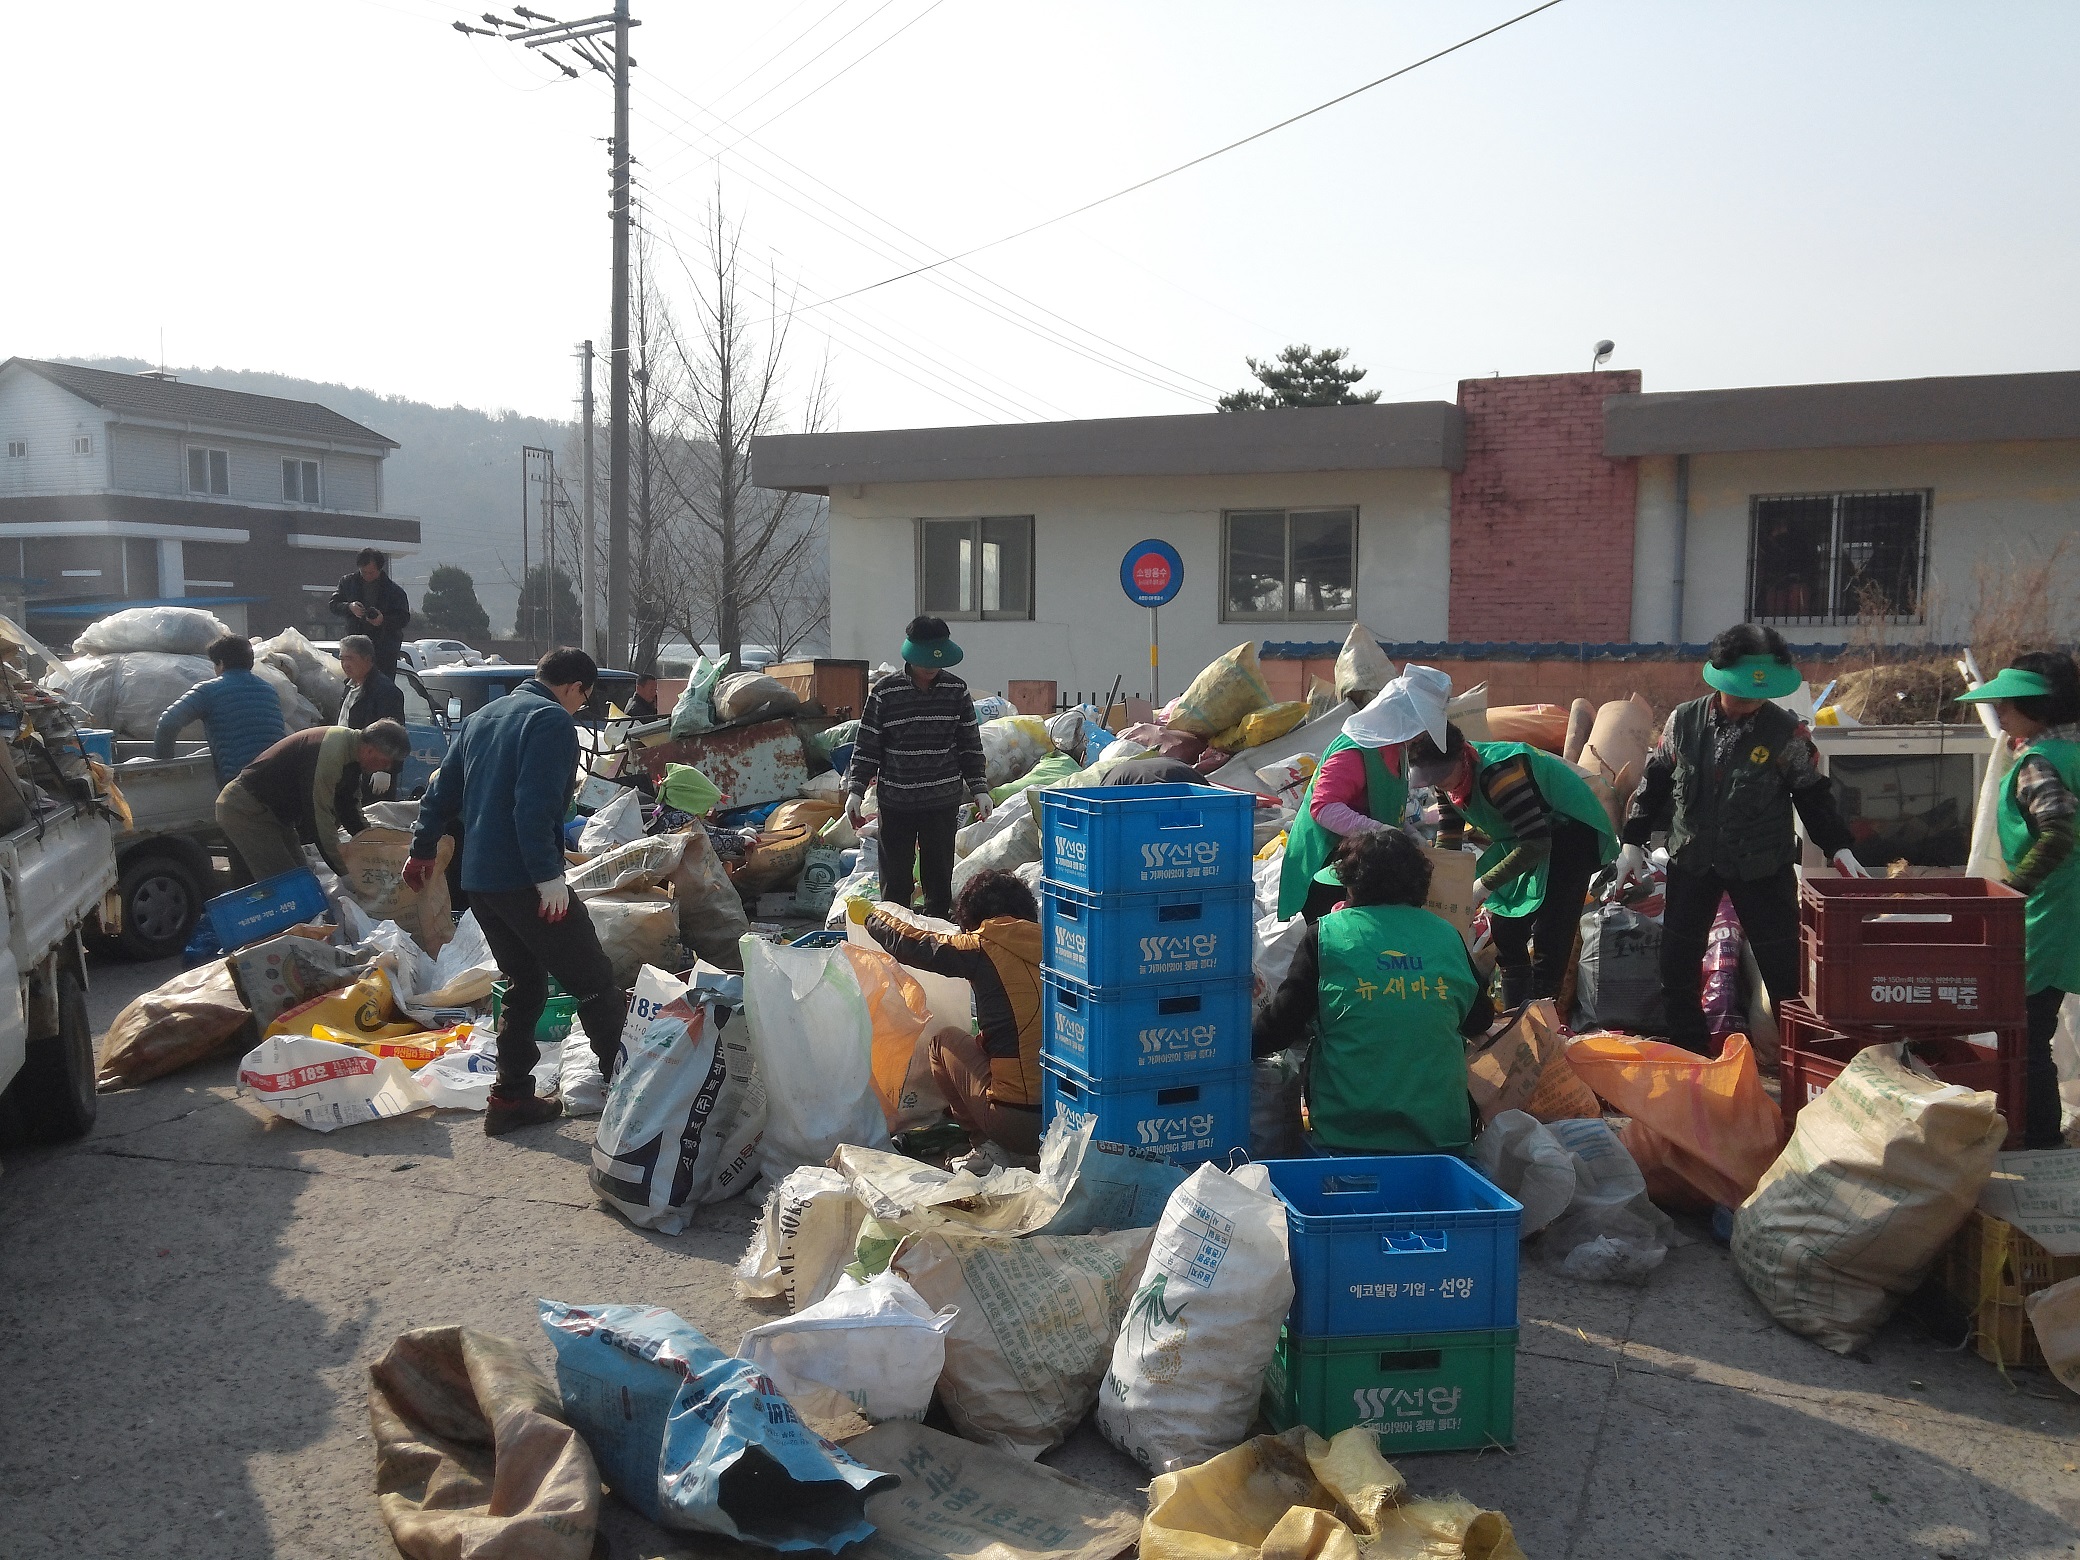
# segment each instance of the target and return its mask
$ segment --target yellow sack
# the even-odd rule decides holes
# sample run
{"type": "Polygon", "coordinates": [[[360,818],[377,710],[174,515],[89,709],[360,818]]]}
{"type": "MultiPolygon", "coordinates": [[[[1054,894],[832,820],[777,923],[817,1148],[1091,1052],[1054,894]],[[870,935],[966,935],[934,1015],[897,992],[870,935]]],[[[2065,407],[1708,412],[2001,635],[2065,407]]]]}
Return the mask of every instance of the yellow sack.
{"type": "Polygon", "coordinates": [[[1276,703],[1249,713],[1233,726],[1211,739],[1209,746],[1231,753],[1237,753],[1263,745],[1285,735],[1299,725],[1307,716],[1308,704],[1305,700],[1276,703]]]}
{"type": "Polygon", "coordinates": [[[1210,739],[1238,724],[1247,715],[1272,704],[1271,694],[1261,675],[1255,640],[1241,644],[1209,664],[1193,681],[1177,703],[1173,717],[1166,723],[1169,729],[1187,732],[1210,739]]]}
{"type": "Polygon", "coordinates": [[[469,1038],[473,1031],[473,1025],[465,1023],[440,1031],[424,1031],[412,1024],[386,1025],[386,1030],[403,1028],[406,1032],[396,1036],[371,1037],[332,1029],[322,1025],[313,1026],[313,1038],[354,1046],[376,1057],[393,1057],[402,1061],[408,1070],[415,1071],[469,1038]]]}
{"type": "Polygon", "coordinates": [[[318,1025],[335,1032],[327,1037],[349,1044],[372,1038],[388,1038],[420,1032],[422,1025],[406,1020],[401,1023],[387,972],[377,967],[346,987],[328,993],[283,1012],[265,1031],[265,1037],[289,1034],[314,1035],[318,1025]]]}

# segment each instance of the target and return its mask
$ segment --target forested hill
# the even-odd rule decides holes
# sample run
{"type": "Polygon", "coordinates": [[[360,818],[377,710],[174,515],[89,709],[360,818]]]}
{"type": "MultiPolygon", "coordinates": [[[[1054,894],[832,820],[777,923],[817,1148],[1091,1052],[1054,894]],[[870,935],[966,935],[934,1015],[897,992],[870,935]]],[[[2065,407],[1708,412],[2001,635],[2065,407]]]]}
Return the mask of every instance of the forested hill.
{"type": "MultiPolygon", "coordinates": [[[[424,545],[416,555],[398,559],[393,572],[417,605],[432,567],[450,561],[471,572],[497,634],[511,630],[520,570],[521,448],[530,445],[556,450],[560,466],[570,456],[573,425],[508,412],[492,413],[459,406],[441,407],[393,395],[266,372],[177,367],[172,370],[181,380],[252,393],[319,403],[400,443],[385,464],[384,509],[421,519],[424,545]]],[[[153,365],[127,358],[72,358],[62,360],[119,372],[138,372],[153,365]]]]}

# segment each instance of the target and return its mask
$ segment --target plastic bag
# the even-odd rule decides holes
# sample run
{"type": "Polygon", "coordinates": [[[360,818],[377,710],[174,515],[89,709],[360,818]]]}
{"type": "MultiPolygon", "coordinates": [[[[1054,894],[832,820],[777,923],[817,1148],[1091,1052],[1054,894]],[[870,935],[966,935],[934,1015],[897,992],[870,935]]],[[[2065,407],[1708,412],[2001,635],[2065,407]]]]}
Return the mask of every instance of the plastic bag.
{"type": "Polygon", "coordinates": [[[1666,1029],[1660,972],[1661,924],[1625,904],[1598,902],[1580,918],[1581,942],[1572,1019],[1575,1030],[1607,1029],[1639,1034],[1652,1034],[1666,1029]]]}
{"type": "Polygon", "coordinates": [[[1337,699],[1361,706],[1371,700],[1396,674],[1394,665],[1375,634],[1362,623],[1354,623],[1337,657],[1334,668],[1334,691],[1337,699]]]}
{"type": "Polygon", "coordinates": [[[413,837],[410,829],[372,825],[350,838],[340,850],[346,871],[340,883],[356,904],[374,920],[394,922],[429,952],[436,953],[453,935],[447,869],[457,842],[445,833],[436,844],[435,864],[422,889],[414,890],[403,879],[413,837]]]}
{"type": "Polygon", "coordinates": [[[324,719],[314,703],[299,690],[291,676],[271,662],[256,660],[252,671],[275,690],[281,710],[286,732],[294,732],[321,723],[324,719]]]}
{"type": "Polygon", "coordinates": [[[395,1003],[387,971],[377,966],[358,976],[351,984],[328,992],[295,1007],[282,1011],[264,1033],[268,1036],[292,1034],[309,1035],[316,1024],[369,1039],[416,1033],[423,1027],[417,1022],[401,1017],[395,1003]]]}
{"type": "Polygon", "coordinates": [[[1547,703],[1487,707],[1486,715],[1489,737],[1498,742],[1521,742],[1558,756],[1564,751],[1569,715],[1567,708],[1547,703]]]}
{"type": "Polygon", "coordinates": [[[1038,716],[1010,715],[982,723],[980,731],[987,784],[992,788],[1006,785],[1022,777],[1054,750],[1045,721],[1038,716]]]}
{"type": "Polygon", "coordinates": [[[670,717],[669,736],[679,738],[699,734],[712,729],[717,723],[714,701],[715,686],[730,662],[728,655],[712,661],[703,654],[697,657],[670,717]]]}
{"type": "MultiPolygon", "coordinates": [[[[683,1232],[696,1206],[741,1192],[755,1161],[764,1120],[764,1089],[752,1061],[743,1027],[722,1004],[695,1001],[683,991],[649,1019],[615,1072],[593,1150],[590,1177],[594,1191],[633,1224],[671,1234],[683,1232]]],[[[645,970],[645,977],[661,977],[663,972],[645,970]]]]}
{"type": "Polygon", "coordinates": [[[1735,1214],[1732,1241],[1734,1264],[1744,1282],[1780,1324],[1838,1353],[1855,1353],[1919,1283],[1937,1253],[1969,1215],[1992,1171],[2007,1129],[1995,1095],[1923,1077],[1903,1064],[1897,1045],[1878,1045],[1859,1051],[1823,1093],[1800,1110],[1790,1142],[1735,1214]]]}
{"type": "Polygon", "coordinates": [[[1707,937],[1706,951],[1702,966],[1701,1006],[1710,1034],[1723,1043],[1727,1036],[1745,1029],[1745,1014],[1741,994],[1741,975],[1744,934],[1729,894],[1722,896],[1707,937]]]}
{"type": "Polygon", "coordinates": [[[1526,1239],[1540,1231],[1566,1210],[1576,1190],[1576,1174],[1570,1153],[1544,1125],[1522,1110],[1506,1110],[1493,1117],[1472,1147],[1472,1158],[1489,1180],[1523,1204],[1519,1232],[1526,1239]]]}
{"type": "Polygon", "coordinates": [[[206,610],[168,606],[155,606],[125,609],[93,622],[75,641],[75,651],[82,655],[106,655],[133,652],[159,652],[172,655],[205,657],[210,644],[233,633],[225,623],[206,610]]]}
{"type": "Polygon", "coordinates": [[[875,1086],[873,1015],[847,949],[787,948],[746,936],[741,947],[744,962],[745,1004],[753,1051],[768,1091],[768,1125],[760,1156],[760,1171],[775,1182],[802,1165],[823,1165],[842,1142],[883,1147],[890,1132],[875,1086]]]}
{"type": "Polygon", "coordinates": [[[1650,1200],[1645,1179],[1610,1125],[1599,1118],[1554,1121],[1544,1128],[1569,1156],[1574,1174],[1574,1191],[1565,1210],[1544,1230],[1541,1246],[1548,1259],[1570,1277],[1599,1281],[1640,1280],[1661,1263],[1670,1248],[1683,1242],[1669,1216],[1650,1200]]]}
{"type": "Polygon", "coordinates": [[[1012,814],[1004,827],[980,843],[967,855],[956,860],[951,877],[951,891],[957,896],[974,875],[985,870],[1011,870],[1041,860],[1041,843],[1038,809],[1033,800],[1036,792],[1017,792],[1007,800],[1003,810],[1012,814]]]}
{"type": "Polygon", "coordinates": [[[580,832],[578,848],[582,854],[592,856],[643,838],[644,828],[640,794],[632,789],[626,790],[586,820],[580,832]]]}
{"type": "Polygon", "coordinates": [[[1308,704],[1303,700],[1275,703],[1246,715],[1234,726],[1214,737],[1209,744],[1209,751],[1219,749],[1229,756],[1261,746],[1283,736],[1301,724],[1307,715],[1308,704]]]}
{"type": "Polygon", "coordinates": [[[487,1560],[523,1556],[530,1560],[590,1560],[602,1493],[597,1467],[586,1443],[565,1419],[556,1391],[515,1342],[462,1327],[419,1328],[399,1336],[369,1371],[369,1406],[376,1458],[375,1484],[381,1514],[400,1553],[410,1560],[487,1560]]]}
{"type": "Polygon", "coordinates": [[[1259,669],[1257,643],[1253,639],[1225,653],[1201,671],[1177,702],[1174,715],[1165,725],[1209,739],[1237,724],[1243,717],[1274,702],[1259,669]]]}
{"type": "Polygon", "coordinates": [[[938,1396],[962,1436],[1031,1459],[1061,1442],[1090,1409],[1154,1231],[1147,1228],[1084,1236],[1033,1235],[1015,1241],[970,1235],[939,1226],[906,1240],[891,1264],[932,1307],[959,1309],[948,1337],[938,1396]]]}
{"type": "Polygon", "coordinates": [[[152,652],[133,652],[97,657],[83,657],[66,663],[70,683],[67,698],[86,711],[91,725],[114,730],[121,739],[150,740],[155,736],[158,720],[167,708],[191,688],[215,675],[213,664],[199,657],[152,652]]]}
{"type": "Polygon", "coordinates": [[[1676,1211],[1707,1211],[1714,1205],[1733,1206],[1745,1199],[1774,1160],[1785,1139],[1781,1113],[1762,1086],[1752,1052],[1743,1036],[1730,1036],[1719,1059],[1707,1059],[1673,1045],[1612,1035],[1577,1037],[1566,1050],[1576,1075],[1617,1111],[1631,1118],[1621,1138],[1641,1170],[1655,1204],[1676,1211]]]}
{"type": "Polygon", "coordinates": [[[667,762],[664,780],[658,788],[659,799],[667,806],[695,817],[702,817],[708,814],[723,797],[719,788],[697,767],[667,762]]]}
{"type": "Polygon", "coordinates": [[[1259,1008],[1269,1001],[1282,983],[1309,928],[1304,918],[1298,916],[1282,921],[1273,913],[1258,918],[1255,923],[1252,968],[1254,980],[1254,1004],[1259,1008]]]}
{"type": "Polygon", "coordinates": [[[270,661],[292,678],[298,690],[317,708],[322,719],[329,722],[337,718],[344,699],[346,687],[344,674],[336,657],[320,649],[291,626],[254,645],[255,661],[270,661]]]}
{"type": "Polygon", "coordinates": [[[400,1059],[374,1057],[353,1046],[315,1039],[305,1034],[278,1034],[262,1040],[240,1063],[239,1080],[269,1111],[319,1132],[428,1108],[433,1104],[400,1059]]]}
{"type": "Polygon", "coordinates": [[[2048,1370],[2069,1389],[2080,1392],[2080,1278],[2070,1278],[2024,1296],[2024,1306],[2048,1370]]]}
{"type": "Polygon", "coordinates": [[[210,1056],[239,1033],[251,1016],[237,989],[228,961],[220,959],[183,972],[127,1004],[110,1025],[105,1038],[96,1079],[96,1090],[103,1092],[143,1083],[210,1056]]]}
{"type": "Polygon", "coordinates": [[[1247,1166],[1232,1176],[1211,1164],[1200,1166],[1168,1200],[1100,1389],[1095,1420],[1107,1441],[1155,1472],[1201,1462],[1231,1447],[1248,1433],[1295,1289],[1287,1254],[1286,1212],[1261,1166],[1247,1166]]]}
{"type": "Polygon", "coordinates": [[[956,1317],[952,1309],[933,1311],[901,1276],[884,1271],[862,1282],[844,1274],[825,1298],[787,1318],[769,1322],[744,1333],[737,1352],[771,1378],[778,1392],[801,1410],[825,1418],[853,1411],[871,1422],[924,1419],[945,1360],[945,1335],[956,1317]]]}
{"type": "Polygon", "coordinates": [[[681,832],[641,838],[611,848],[580,866],[569,868],[564,877],[572,894],[589,895],[620,890],[649,889],[668,882],[687,849],[689,836],[681,832]]]}
{"type": "Polygon", "coordinates": [[[734,1288],[740,1298],[785,1298],[794,1312],[822,1300],[852,1258],[865,1213],[843,1173],[815,1164],[793,1171],[773,1185],[763,1206],[760,1222],[734,1271],[734,1288]]]}
{"type": "Polygon", "coordinates": [[[643,965],[677,966],[679,914],[670,896],[656,890],[617,890],[592,895],[583,901],[585,911],[591,918],[599,943],[611,962],[615,984],[625,990],[631,986],[643,965]]]}
{"type": "Polygon", "coordinates": [[[694,1327],[661,1308],[612,1305],[584,1308],[546,1300],[539,1303],[541,1322],[556,1352],[558,1385],[566,1415],[584,1436],[614,1492],[648,1518],[668,1528],[713,1533],[771,1548],[837,1550],[874,1532],[864,1513],[865,1496],[897,1485],[897,1477],[866,1468],[809,1428],[749,1362],[725,1355],[694,1327]]]}
{"type": "Polygon", "coordinates": [[[749,917],[705,826],[697,824],[686,831],[684,851],[679,863],[666,877],[674,899],[680,941],[685,948],[712,965],[732,972],[741,968],[740,942],[750,929],[749,917]]]}
{"type": "MultiPolygon", "coordinates": [[[[226,957],[238,990],[256,1025],[264,1032],[282,1012],[346,986],[367,971],[375,952],[369,947],[342,948],[322,939],[286,933],[243,948],[226,957]]],[[[420,959],[423,955],[407,936],[403,940],[420,959]]]]}
{"type": "Polygon", "coordinates": [[[715,685],[713,701],[717,723],[748,723],[790,714],[800,708],[800,698],[787,686],[766,673],[746,670],[722,676],[715,685]]]}
{"type": "Polygon", "coordinates": [[[1253,1160],[1309,1157],[1301,1120],[1302,1066],[1305,1053],[1302,1048],[1291,1048],[1252,1062],[1251,1121],[1249,1151],[1253,1160]]]}

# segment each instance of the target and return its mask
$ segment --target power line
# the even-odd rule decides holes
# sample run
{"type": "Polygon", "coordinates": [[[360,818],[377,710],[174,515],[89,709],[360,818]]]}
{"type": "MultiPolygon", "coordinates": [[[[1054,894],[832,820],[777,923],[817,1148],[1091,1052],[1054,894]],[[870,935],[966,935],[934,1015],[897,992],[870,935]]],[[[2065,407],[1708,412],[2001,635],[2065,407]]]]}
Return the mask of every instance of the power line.
{"type": "Polygon", "coordinates": [[[1059,214],[939,260],[804,306],[805,311],[883,287],[970,257],[1060,223],[1137,192],[1320,113],[1494,35],[1559,4],[1563,0],[1547,1],[1492,27],[1322,103],[1178,165],[1059,214]]]}
{"type": "Polygon", "coordinates": [[[825,89],[936,10],[945,0],[934,0],[922,11],[798,99],[784,106],[748,131],[742,132],[725,152],[766,128],[825,89]]]}
{"type": "MultiPolygon", "coordinates": [[[[896,0],[883,0],[881,4],[809,58],[792,68],[797,72],[805,70],[855,33],[878,17],[894,4],[896,0]]],[[[770,85],[749,101],[731,111],[735,114],[744,114],[780,88],[787,78],[783,77],[770,85]]]]}
{"type": "Polygon", "coordinates": [[[814,33],[846,4],[848,0],[838,0],[807,27],[776,51],[715,95],[715,101],[721,102],[776,62],[814,33]]]}

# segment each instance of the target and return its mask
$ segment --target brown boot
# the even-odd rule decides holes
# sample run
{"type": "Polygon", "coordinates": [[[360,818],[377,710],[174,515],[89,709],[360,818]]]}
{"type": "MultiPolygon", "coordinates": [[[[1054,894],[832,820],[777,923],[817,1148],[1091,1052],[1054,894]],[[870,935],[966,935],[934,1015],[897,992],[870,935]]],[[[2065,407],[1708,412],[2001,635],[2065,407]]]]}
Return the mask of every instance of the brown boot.
{"type": "Polygon", "coordinates": [[[485,1114],[484,1131],[487,1136],[500,1136],[522,1128],[558,1119],[564,1112],[559,1095],[512,1097],[502,1097],[494,1093],[490,1097],[485,1114]]]}

